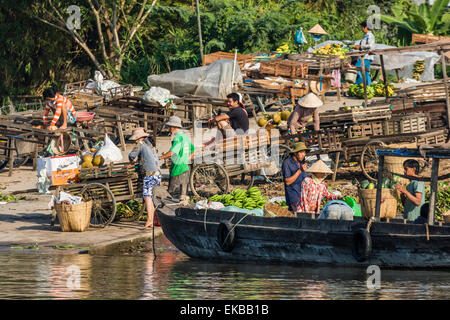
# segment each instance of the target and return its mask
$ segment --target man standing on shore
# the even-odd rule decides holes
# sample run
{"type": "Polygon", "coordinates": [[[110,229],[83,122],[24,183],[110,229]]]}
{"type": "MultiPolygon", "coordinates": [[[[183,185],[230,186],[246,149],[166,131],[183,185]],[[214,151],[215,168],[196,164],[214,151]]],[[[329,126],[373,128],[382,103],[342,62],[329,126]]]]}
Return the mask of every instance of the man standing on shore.
{"type": "Polygon", "coordinates": [[[160,157],[161,160],[171,158],[170,176],[168,191],[174,197],[178,194],[177,189],[180,188],[180,193],[179,200],[184,203],[188,201],[187,192],[188,182],[189,184],[190,171],[188,163],[192,157],[195,149],[189,138],[182,130],[182,123],[180,118],[176,116],[171,116],[166,124],[170,128],[171,134],[173,137],[171,149],[160,157]]]}

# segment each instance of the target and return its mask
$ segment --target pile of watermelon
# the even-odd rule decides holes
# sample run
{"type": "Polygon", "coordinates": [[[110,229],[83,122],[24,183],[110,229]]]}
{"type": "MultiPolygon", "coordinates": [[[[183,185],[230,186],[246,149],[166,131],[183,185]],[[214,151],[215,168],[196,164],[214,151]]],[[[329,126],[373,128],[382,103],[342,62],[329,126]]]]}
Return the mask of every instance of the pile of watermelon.
{"type": "MultiPolygon", "coordinates": [[[[392,180],[391,180],[388,178],[383,178],[382,183],[382,188],[385,189],[394,189],[395,184],[398,183],[399,176],[394,175],[392,180]]],[[[360,184],[361,189],[375,189],[377,188],[377,184],[369,181],[370,180],[363,180],[360,184]]]]}

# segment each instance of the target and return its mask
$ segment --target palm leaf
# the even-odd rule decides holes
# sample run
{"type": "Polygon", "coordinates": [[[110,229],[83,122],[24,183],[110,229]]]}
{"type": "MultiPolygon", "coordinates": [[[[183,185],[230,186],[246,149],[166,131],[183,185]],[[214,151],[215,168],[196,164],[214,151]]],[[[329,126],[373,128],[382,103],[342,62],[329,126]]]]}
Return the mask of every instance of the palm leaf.
{"type": "Polygon", "coordinates": [[[399,19],[395,17],[390,16],[381,14],[380,19],[384,22],[388,24],[392,24],[397,26],[402,29],[404,29],[412,33],[419,33],[419,29],[415,26],[410,23],[412,22],[406,19],[399,19]]]}
{"type": "Polygon", "coordinates": [[[446,10],[447,12],[448,0],[435,0],[432,7],[431,8],[431,23],[433,27],[434,31],[435,30],[439,20],[442,20],[445,15],[446,10]]]}

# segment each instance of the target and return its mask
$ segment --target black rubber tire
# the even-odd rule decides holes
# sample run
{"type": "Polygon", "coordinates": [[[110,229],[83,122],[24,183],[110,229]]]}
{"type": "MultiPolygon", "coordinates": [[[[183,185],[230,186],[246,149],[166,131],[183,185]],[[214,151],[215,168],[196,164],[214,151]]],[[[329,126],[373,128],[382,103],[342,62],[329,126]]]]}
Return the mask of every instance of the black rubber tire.
{"type": "Polygon", "coordinates": [[[233,229],[233,226],[231,222],[226,220],[222,220],[224,221],[221,221],[218,227],[217,236],[217,240],[219,245],[224,252],[231,252],[233,249],[235,245],[235,241],[236,237],[235,232],[233,229]]]}
{"type": "Polygon", "coordinates": [[[363,262],[367,260],[370,256],[372,252],[372,242],[370,234],[365,228],[361,228],[353,231],[352,248],[352,253],[355,259],[359,262],[363,262]]]}

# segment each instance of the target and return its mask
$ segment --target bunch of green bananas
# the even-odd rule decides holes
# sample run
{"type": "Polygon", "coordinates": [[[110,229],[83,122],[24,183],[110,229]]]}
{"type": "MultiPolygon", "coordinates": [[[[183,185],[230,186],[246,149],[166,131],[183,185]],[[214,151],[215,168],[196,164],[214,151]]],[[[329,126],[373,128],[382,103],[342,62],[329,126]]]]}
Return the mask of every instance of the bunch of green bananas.
{"type": "MultiPolygon", "coordinates": [[[[352,96],[360,98],[364,98],[364,88],[363,84],[353,84],[353,85],[349,87],[348,92],[350,96],[352,96]]],[[[366,87],[367,94],[367,98],[370,99],[374,97],[376,92],[373,86],[372,85],[366,87]]]]}
{"type": "Polygon", "coordinates": [[[293,47],[292,49],[289,42],[283,42],[281,46],[276,49],[277,52],[280,53],[288,54],[293,52],[293,47]]]}
{"type": "Polygon", "coordinates": [[[240,208],[249,209],[251,210],[256,208],[260,209],[264,208],[266,202],[266,198],[262,195],[260,191],[257,187],[253,187],[247,191],[238,188],[232,191],[231,194],[219,195],[214,195],[208,199],[209,201],[220,202],[227,206],[235,206],[240,208]]]}
{"type": "Polygon", "coordinates": [[[414,63],[414,67],[413,78],[417,80],[421,79],[420,78],[420,75],[424,72],[425,66],[424,60],[419,60],[414,63]]]}

